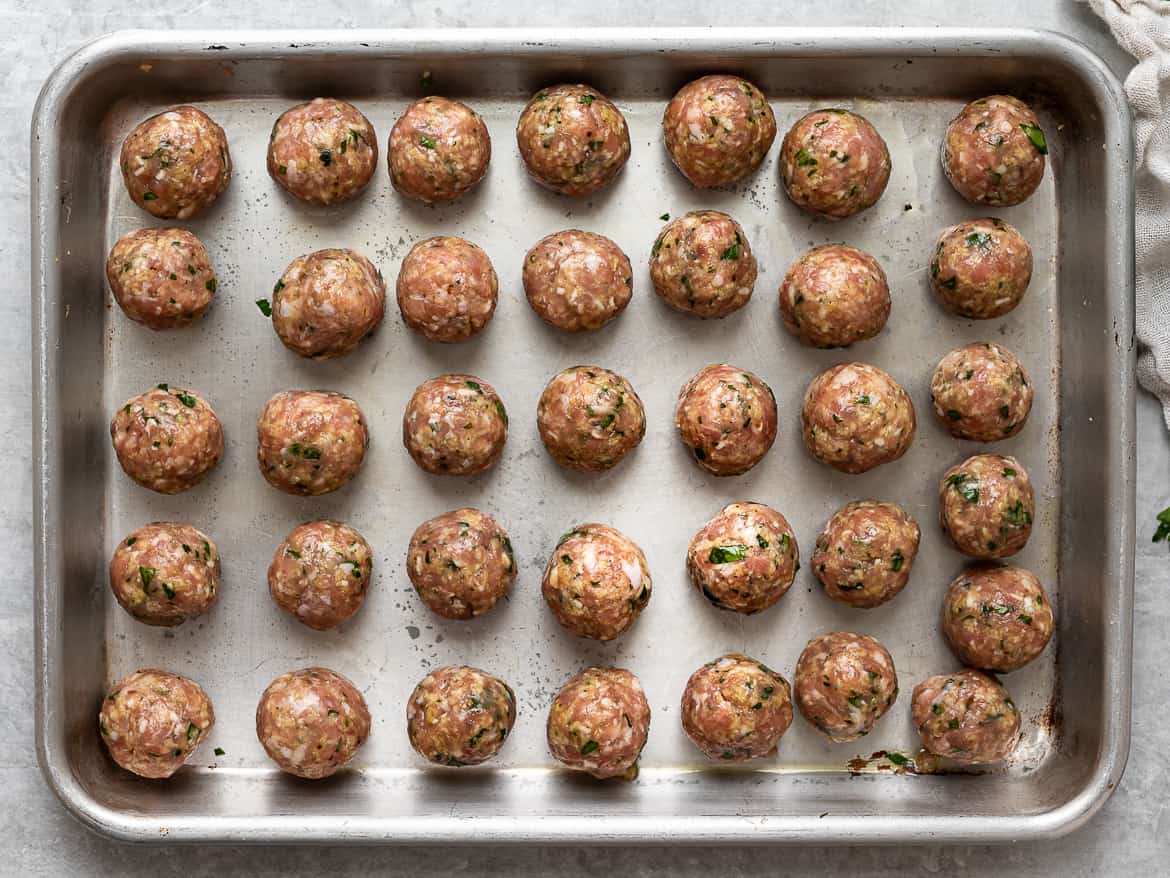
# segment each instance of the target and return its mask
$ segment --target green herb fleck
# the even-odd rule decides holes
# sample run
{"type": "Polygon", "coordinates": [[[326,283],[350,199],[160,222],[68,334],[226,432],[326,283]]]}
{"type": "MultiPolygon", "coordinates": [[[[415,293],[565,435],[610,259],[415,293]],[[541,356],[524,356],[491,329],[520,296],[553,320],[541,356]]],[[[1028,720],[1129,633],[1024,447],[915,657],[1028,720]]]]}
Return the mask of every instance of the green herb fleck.
{"type": "Polygon", "coordinates": [[[949,289],[956,289],[957,283],[957,275],[956,275],[944,280],[939,281],[939,286],[949,289]]]}
{"type": "Polygon", "coordinates": [[[893,554],[891,568],[895,573],[901,570],[904,564],[905,560],[904,556],[900,549],[896,549],[893,554]]]}
{"type": "Polygon", "coordinates": [[[424,148],[432,150],[436,148],[436,143],[433,139],[424,135],[419,137],[419,144],[424,148]]]}
{"type": "Polygon", "coordinates": [[[225,751],[222,747],[218,747],[214,748],[214,755],[221,757],[225,755],[225,751]]]}
{"type": "Polygon", "coordinates": [[[761,533],[757,533],[756,537],[758,545],[762,548],[766,549],[769,545],[768,541],[761,533]]]}
{"type": "Polygon", "coordinates": [[[257,299],[255,303],[265,317],[271,317],[272,313],[272,309],[270,301],[267,298],[257,299]]]}
{"type": "Polygon", "coordinates": [[[898,752],[891,752],[887,754],[887,759],[893,764],[900,767],[904,766],[910,763],[910,759],[904,755],[898,752]]]}
{"type": "Polygon", "coordinates": [[[713,564],[721,564],[744,560],[747,556],[748,550],[746,546],[742,545],[726,545],[722,546],[713,546],[710,551],[709,556],[709,561],[713,564]]]}
{"type": "Polygon", "coordinates": [[[183,391],[178,391],[174,394],[185,407],[194,408],[196,404],[196,399],[194,396],[183,391]]]}
{"type": "Polygon", "coordinates": [[[599,749],[599,744],[595,741],[589,740],[580,748],[580,752],[582,755],[586,755],[599,749]]]}
{"type": "Polygon", "coordinates": [[[175,589],[167,583],[162,583],[162,588],[166,596],[169,600],[173,600],[176,594],[175,589]]]}
{"type": "Polygon", "coordinates": [[[1048,155],[1048,150],[1045,135],[1039,126],[1028,123],[1021,123],[1020,127],[1024,132],[1032,143],[1042,155],[1048,155]]]}
{"type": "Polygon", "coordinates": [[[1170,507],[1168,507],[1156,515],[1156,518],[1159,524],[1153,536],[1152,542],[1156,543],[1166,541],[1170,536],[1170,507]]]}
{"type": "Polygon", "coordinates": [[[725,250],[721,255],[721,260],[735,260],[739,258],[740,238],[737,232],[735,235],[735,242],[725,250]]]}
{"type": "Polygon", "coordinates": [[[138,570],[144,591],[148,591],[151,583],[157,574],[157,572],[155,568],[139,566],[138,570]]]}
{"type": "Polygon", "coordinates": [[[659,216],[660,220],[664,221],[668,221],[670,218],[670,214],[668,213],[664,213],[659,216]]]}
{"type": "Polygon", "coordinates": [[[579,97],[579,103],[587,105],[591,105],[595,101],[595,96],[591,94],[584,94],[579,97]]]}
{"type": "Polygon", "coordinates": [[[143,198],[144,201],[152,201],[157,199],[157,195],[152,192],[148,191],[144,193],[143,198]]]}
{"type": "Polygon", "coordinates": [[[811,155],[803,148],[800,148],[795,155],[797,165],[801,167],[809,167],[818,165],[817,159],[811,155]]]}
{"type": "Polygon", "coordinates": [[[210,292],[215,293],[217,289],[217,280],[213,277],[206,281],[205,288],[210,292]]]}
{"type": "Polygon", "coordinates": [[[970,484],[974,481],[971,476],[965,473],[956,473],[947,479],[947,484],[955,489],[963,498],[969,502],[974,503],[978,502],[979,496],[978,483],[970,484]]]}

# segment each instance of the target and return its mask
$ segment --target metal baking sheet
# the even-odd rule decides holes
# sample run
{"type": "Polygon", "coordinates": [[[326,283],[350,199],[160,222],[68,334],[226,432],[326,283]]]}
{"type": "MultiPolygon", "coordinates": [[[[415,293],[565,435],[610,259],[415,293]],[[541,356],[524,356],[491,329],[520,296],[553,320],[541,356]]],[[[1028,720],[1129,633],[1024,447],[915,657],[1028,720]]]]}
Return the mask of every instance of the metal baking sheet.
{"type": "Polygon", "coordinates": [[[33,125],[33,296],[36,373],[38,752],[47,778],[70,810],[98,831],[128,839],[215,840],[828,842],[1022,839],[1063,833],[1089,817],[1120,778],[1128,749],[1133,499],[1132,224],[1129,117],[1116,80],[1081,44],[1034,30],[599,30],[118,33],[66,60],[43,90],[33,125]],[[1028,428],[992,449],[1018,455],[1036,482],[1035,533],[1016,561],[1040,574],[1058,606],[1059,634],[1040,660],[1004,680],[1024,716],[1024,742],[1007,769],[980,775],[895,775],[867,758],[876,751],[916,752],[908,694],[924,676],[956,667],[937,629],[942,590],[963,563],[937,529],[935,487],[944,468],[977,449],[948,437],[931,416],[928,386],[933,365],[952,346],[990,337],[1020,354],[1038,392],[1028,428]],[[744,74],[770,95],[780,132],[816,105],[850,106],[874,121],[893,153],[893,176],[881,202],[860,217],[831,225],[796,210],[780,192],[775,146],[761,170],[743,184],[714,191],[693,190],[668,162],[659,131],[665,101],[688,78],[716,70],[744,74]],[[391,302],[383,329],[356,353],[333,363],[305,362],[284,349],[255,305],[294,256],[326,246],[356,247],[393,279],[412,242],[437,233],[466,236],[485,247],[500,276],[500,306],[489,329],[466,345],[435,346],[408,333],[391,302]],[[152,334],[113,309],[101,269],[114,239],[153,220],[128,201],[115,165],[119,142],[140,118],[181,101],[200,105],[227,130],[236,170],[227,194],[188,226],[208,245],[220,284],[207,319],[183,332],[152,334]],[[714,611],[687,582],[683,559],[689,537],[726,502],[749,497],[777,506],[793,523],[806,562],[823,521],[846,500],[869,496],[901,502],[923,525],[922,548],[906,592],[883,608],[857,612],[827,600],[806,566],[780,605],[752,618],[714,611]],[[467,101],[485,116],[495,148],[486,182],[454,206],[421,207],[393,193],[384,166],[356,203],[325,210],[294,204],[267,179],[264,151],[272,121],[289,104],[321,94],[351,99],[372,119],[381,141],[426,80],[428,89],[467,101]],[[775,758],[716,768],[685,740],[679,721],[680,692],[694,667],[728,650],[744,651],[791,675],[808,638],[838,628],[876,635],[894,654],[903,695],[870,736],[853,745],[830,745],[798,715],[775,758]],[[942,176],[937,155],[944,126],[965,101],[993,91],[1018,94],[1038,107],[1053,150],[1043,186],[1025,205],[992,212],[1022,229],[1035,250],[1035,275],[1023,305],[1003,319],[971,323],[943,314],[925,286],[928,249],[942,226],[983,213],[959,199],[942,176]],[[523,102],[539,87],[563,80],[591,82],[618,103],[630,125],[634,154],[615,184],[592,198],[570,199],[545,192],[527,179],[515,148],[514,125],[523,102]],[[799,404],[806,384],[821,368],[854,358],[885,367],[909,389],[919,413],[919,436],[904,459],[861,476],[843,476],[812,461],[799,440],[799,404]],[[326,664],[355,680],[374,713],[373,734],[351,769],[325,783],[297,782],[268,763],[254,734],[254,705],[271,678],[305,664],[326,664]],[[287,388],[340,389],[364,406],[374,439],[363,472],[348,489],[319,499],[288,497],[267,487],[254,464],[255,417],[270,393],[287,388]],[[612,645],[581,641],[560,630],[539,597],[540,571],[559,533],[585,519],[611,522],[643,546],[656,588],[637,626],[612,645]],[[93,721],[105,687],[140,666],[162,666],[200,681],[215,703],[217,726],[186,769],[167,783],[142,781],[116,768],[103,752],[93,721]],[[426,612],[403,573],[406,542],[420,520],[463,504],[495,514],[511,534],[521,571],[510,602],[472,622],[446,622],[426,612]],[[172,631],[138,625],[111,601],[104,569],[116,540],[142,522],[187,519],[214,536],[224,559],[224,590],[213,613],[172,631]],[[629,666],[643,680],[654,715],[637,782],[595,783],[556,769],[543,744],[546,710],[561,683],[585,665],[629,666]],[[174,498],[152,495],[122,476],[108,443],[107,420],[121,401],[162,380],[202,391],[224,421],[225,460],[203,486],[174,498]],[[776,293],[787,265],[810,245],[843,240],[875,254],[888,272],[895,304],[886,331],[846,352],[807,350],[781,328],[776,293]],[[753,301],[729,319],[704,322],[671,312],[653,296],[645,263],[661,220],[702,206],[728,211],[742,222],[761,267],[753,301]],[[507,679],[518,693],[519,721],[499,759],[480,769],[433,771],[412,755],[404,730],[405,697],[427,670],[453,661],[478,665],[507,679]],[[599,363],[629,377],[647,405],[648,435],[630,459],[604,476],[568,474],[544,454],[535,427],[535,402],[550,375],[575,363],[599,363]],[[521,255],[543,234],[574,226],[612,236],[635,263],[634,300],[625,315],[600,333],[568,337],[544,327],[523,301],[521,255]],[[694,467],[672,428],[673,401],[682,382],[704,364],[725,360],[755,371],[774,387],[781,414],[779,438],[764,462],[745,476],[715,480],[694,467]],[[352,522],[375,547],[375,581],[364,609],[338,632],[314,633],[277,609],[266,594],[265,570],[276,545],[297,522],[327,515],[352,522]],[[415,384],[445,371],[474,372],[496,385],[512,417],[507,448],[494,471],[470,480],[431,478],[415,468],[401,446],[400,415],[415,384]]]}

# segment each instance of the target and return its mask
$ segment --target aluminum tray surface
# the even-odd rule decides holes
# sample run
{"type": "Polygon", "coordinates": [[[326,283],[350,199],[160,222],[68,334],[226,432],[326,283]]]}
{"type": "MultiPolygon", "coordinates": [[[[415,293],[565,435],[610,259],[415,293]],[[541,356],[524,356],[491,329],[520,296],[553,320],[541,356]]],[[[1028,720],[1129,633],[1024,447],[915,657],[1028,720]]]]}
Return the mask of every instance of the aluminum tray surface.
{"type": "Polygon", "coordinates": [[[46,774],[69,808],[102,832],[133,839],[524,841],[528,840],[847,841],[1016,838],[1064,832],[1090,815],[1120,776],[1128,743],[1132,475],[1131,240],[1128,119],[1115,80],[1083,47],[1036,31],[666,31],[119,34],[82,49],[46,85],[34,125],[38,468],[39,750],[46,774]],[[923,677],[958,667],[937,630],[941,592],[963,564],[937,528],[936,480],[949,465],[980,449],[1016,454],[1033,475],[1038,505],[1033,537],[1016,561],[1040,575],[1058,607],[1059,634],[1040,660],[1004,679],[1024,718],[1023,744],[1007,768],[983,775],[895,776],[886,761],[849,765],[878,751],[917,752],[908,695],[923,677]],[[780,133],[814,106],[849,106],[871,119],[894,158],[890,185],[876,208],[838,224],[813,219],[790,205],[779,187],[776,143],[761,170],[739,186],[694,190],[672,166],[661,144],[661,114],[672,92],[693,76],[716,70],[743,73],[770,95],[780,133]],[[410,245],[435,233],[465,236],[485,247],[500,276],[500,305],[489,329],[461,346],[428,344],[405,329],[392,301],[380,333],[339,362],[306,362],[284,349],[255,305],[296,255],[332,245],[360,249],[393,281],[410,245]],[[236,170],[228,192],[187,226],[208,245],[220,284],[208,318],[186,331],[156,334],[130,322],[111,304],[102,266],[116,238],[153,220],[128,200],[116,164],[120,141],[140,118],[183,100],[203,108],[226,129],[236,170]],[[900,502],[922,525],[924,539],[907,591],[885,607],[859,612],[829,601],[806,566],[781,604],[753,618],[715,611],[688,582],[683,561],[689,537],[724,504],[749,497],[778,507],[792,522],[806,563],[822,523],[844,502],[865,496],[900,502]],[[453,206],[422,207],[395,194],[382,163],[370,188],[352,204],[321,210],[294,203],[267,178],[264,153],[273,119],[291,103],[323,93],[353,100],[373,121],[384,153],[392,122],[422,90],[424,74],[432,91],[467,101],[486,118],[495,150],[485,183],[453,206]],[[744,651],[791,676],[807,639],[840,628],[875,635],[893,653],[903,694],[872,734],[855,744],[831,745],[798,715],[775,757],[732,768],[710,764],[682,734],[678,702],[690,671],[723,652],[744,651]],[[1014,93],[1036,104],[1052,148],[1044,184],[1023,206],[989,212],[1021,228],[1034,247],[1035,274],[1022,306],[1000,320],[959,320],[935,306],[925,282],[929,249],[942,226],[987,212],[964,203],[943,178],[937,157],[945,124],[967,100],[992,92],[1014,93]],[[588,199],[553,196],[527,179],[515,146],[514,122],[532,91],[562,80],[591,82],[614,100],[630,123],[633,157],[614,185],[588,199]],[[800,398],[819,370],[854,358],[882,366],[908,387],[918,411],[918,438],[902,460],[858,477],[839,474],[811,460],[799,438],[800,398]],[[313,785],[284,776],[266,759],[253,731],[255,702],[278,674],[313,663],[335,668],[359,684],[375,717],[372,735],[349,771],[313,785]],[[291,498],[268,487],[255,467],[255,417],[270,394],[286,388],[328,388],[354,396],[370,419],[372,449],[352,486],[326,498],[291,498]],[[611,645],[576,639],[557,626],[540,597],[541,570],[561,531],[588,519],[612,523],[644,547],[656,587],[636,627],[611,645]],[[200,681],[214,702],[218,724],[185,770],[167,783],[142,781],[114,767],[98,740],[95,718],[103,691],[127,673],[160,666],[200,681]],[[559,771],[545,750],[544,723],[553,694],[570,675],[591,663],[627,666],[642,678],[654,716],[636,783],[597,783],[559,771]],[[473,622],[446,622],[426,611],[404,575],[405,544],[423,518],[463,505],[476,505],[500,519],[515,545],[520,574],[510,601],[473,622]],[[189,520],[217,540],[225,565],[223,594],[212,614],[170,631],[137,624],[110,599],[105,564],[120,536],[150,520],[189,520]],[[108,442],[107,419],[124,400],[161,381],[200,390],[220,414],[228,440],[224,461],[202,487],[175,497],[153,495],[123,477],[108,442]],[[888,273],[894,306],[887,330],[847,351],[810,351],[781,328],[776,292],[789,263],[810,246],[841,240],[875,254],[888,273]],[[669,311],[652,293],[646,263],[664,213],[719,208],[741,220],[761,268],[752,302],[725,321],[701,321],[669,311]],[[589,477],[564,471],[548,458],[535,431],[535,401],[554,372],[577,363],[599,363],[629,377],[647,407],[645,442],[613,472],[589,477]],[[499,759],[480,769],[432,770],[412,754],[405,733],[405,699],[428,669],[463,662],[497,673],[516,689],[520,718],[499,759]],[[636,268],[630,309],[602,332],[570,337],[545,327],[527,306],[520,281],[521,256],[542,235],[572,226],[602,232],[626,249],[636,268]],[[782,417],[774,450],[748,475],[718,480],[699,471],[674,433],[673,406],[679,386],[703,365],[723,360],[756,372],[774,388],[782,417]],[[331,516],[353,523],[375,547],[375,580],[364,609],[339,631],[315,633],[275,608],[264,578],[274,548],[297,522],[331,516]],[[512,420],[500,465],[475,479],[435,479],[416,469],[401,445],[400,418],[413,387],[439,372],[473,372],[497,386],[512,420]],[[1019,354],[1037,390],[1027,429],[988,449],[951,439],[932,417],[928,385],[935,362],[953,346],[989,338],[1019,354]]]}

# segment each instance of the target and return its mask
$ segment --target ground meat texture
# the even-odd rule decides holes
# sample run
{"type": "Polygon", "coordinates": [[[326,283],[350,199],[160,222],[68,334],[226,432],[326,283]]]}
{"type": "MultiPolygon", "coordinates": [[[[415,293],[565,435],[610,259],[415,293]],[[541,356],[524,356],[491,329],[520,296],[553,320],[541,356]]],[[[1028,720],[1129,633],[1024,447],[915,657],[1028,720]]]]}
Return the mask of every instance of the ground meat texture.
{"type": "Polygon", "coordinates": [[[650,260],[650,273],[653,286],[660,298],[673,308],[705,318],[723,318],[744,306],[751,298],[757,275],[757,264],[742,227],[728,214],[709,210],[691,212],[670,222],[660,233],[652,248],[650,260]]]}
{"type": "Polygon", "coordinates": [[[820,461],[842,472],[856,474],[899,459],[912,444],[916,426],[915,410],[911,398],[892,377],[877,367],[857,362],[832,367],[814,378],[807,389],[802,408],[802,432],[806,448],[820,461]]]}
{"type": "Polygon", "coordinates": [[[560,465],[583,472],[599,472],[612,468],[643,439],[646,423],[643,404],[629,381],[616,373],[597,366],[576,366],[558,373],[546,386],[538,402],[537,421],[540,436],[549,454],[560,465]]]}
{"type": "Polygon", "coordinates": [[[1011,754],[1019,741],[1021,720],[1016,707],[1004,687],[992,676],[973,669],[964,669],[953,673],[931,676],[917,685],[912,693],[912,718],[925,750],[960,764],[978,764],[998,762],[1011,754]]]}
{"type": "Polygon", "coordinates": [[[727,476],[745,473],[756,465],[770,449],[776,437],[778,417],[774,394],[769,386],[754,374],[728,364],[705,366],[681,388],[676,408],[675,423],[681,438],[701,467],[716,476],[727,476]]]}
{"type": "Polygon", "coordinates": [[[405,447],[419,467],[432,474],[468,476],[480,474],[495,465],[502,453],[507,438],[508,418],[502,401],[492,386],[478,377],[469,375],[442,375],[427,381],[417,387],[408,403],[403,420],[403,439],[405,447]]]}
{"type": "Polygon", "coordinates": [[[274,602],[309,627],[318,630],[329,630],[347,621],[362,606],[372,579],[372,552],[370,546],[358,531],[348,525],[333,520],[320,520],[306,523],[295,528],[277,549],[268,570],[269,591],[274,602]]]}
{"type": "Polygon", "coordinates": [[[1033,264],[1030,246],[1018,230],[997,218],[983,218],[959,223],[944,230],[936,243],[930,264],[931,284],[937,299],[949,310],[966,318],[985,319],[999,317],[1011,311],[1019,304],[1030,282],[1033,264]]]}
{"type": "Polygon", "coordinates": [[[115,414],[109,428],[114,449],[123,471],[138,484],[162,494],[176,494],[194,487],[219,463],[224,451],[224,439],[221,423],[209,404],[195,392],[163,384],[127,401],[115,414]]]}
{"type": "Polygon", "coordinates": [[[866,635],[842,631],[828,633],[810,640],[799,657],[795,673],[795,700],[804,718],[834,742],[850,742],[868,734],[898,697],[898,682],[892,657],[881,643],[866,635]]]}
{"type": "Polygon", "coordinates": [[[876,336],[885,325],[890,313],[891,301],[886,276],[876,259],[858,249],[844,245],[832,244],[815,247],[801,257],[790,267],[780,290],[779,298],[782,317],[787,329],[807,343],[819,348],[842,347],[876,336]]]}
{"type": "Polygon", "coordinates": [[[547,725],[547,738],[550,751],[557,760],[570,769],[585,772],[600,780],[618,776],[632,780],[637,774],[637,760],[646,742],[650,721],[650,709],[640,682],[634,674],[626,669],[593,667],[582,672],[567,682],[558,693],[550,709],[547,725]]]}
{"type": "Polygon", "coordinates": [[[179,106],[143,120],[127,137],[121,148],[120,165],[129,196],[140,207],[158,218],[188,220],[207,207],[225,190],[231,178],[232,165],[224,130],[202,111],[190,106],[179,106]]]}
{"type": "Polygon", "coordinates": [[[492,517],[473,508],[461,508],[429,519],[416,529],[409,543],[406,564],[408,576],[423,602],[435,613],[449,619],[468,619],[485,613],[509,593],[517,574],[512,546],[508,535],[492,517]]]}
{"type": "Polygon", "coordinates": [[[613,528],[602,524],[590,523],[576,526],[561,537],[547,563],[542,582],[543,597],[561,625],[576,635],[603,641],[613,640],[630,628],[648,603],[651,595],[652,582],[644,554],[634,542],[613,528]]]}
{"type": "Polygon", "coordinates": [[[367,186],[378,165],[378,148],[375,130],[367,118],[354,106],[344,101],[328,98],[317,98],[286,110],[275,122],[270,137],[267,159],[268,171],[273,180],[291,195],[303,201],[326,206],[352,199],[367,186]]]}
{"type": "Polygon", "coordinates": [[[189,679],[158,669],[143,669],[125,678],[103,700],[99,716],[99,727],[102,739],[115,763],[141,777],[156,779],[170,777],[180,768],[209,733],[214,723],[214,713],[211,702],[201,687],[189,679]]]}
{"type": "Polygon", "coordinates": [[[172,627],[207,612],[215,604],[221,584],[221,564],[217,548],[208,536],[189,524],[156,522],[137,529],[119,543],[110,561],[109,572],[111,590],[119,604],[136,619],[150,625],[172,627]]]}
{"type": "Polygon", "coordinates": [[[273,327],[285,346],[302,356],[318,359],[329,359],[348,353],[377,328],[383,318],[385,298],[385,284],[380,271],[361,254],[349,249],[325,249],[295,259],[276,283],[271,307],[273,327]]]}
{"type": "Polygon", "coordinates": [[[284,391],[276,394],[267,402],[258,420],[257,460],[262,474],[273,487],[290,494],[316,496],[337,490],[345,485],[356,475],[362,464],[369,441],[368,426],[361,409],[355,401],[339,393],[322,391],[284,391]]]}
{"type": "Polygon", "coordinates": [[[414,245],[403,261],[396,284],[397,300],[404,322],[415,332],[432,341],[447,343],[464,341],[481,331],[492,318],[497,304],[498,279],[490,260],[482,249],[469,241],[454,237],[431,237],[414,245]]]}
{"type": "Polygon", "coordinates": [[[1019,669],[1034,659],[1042,652],[1053,635],[1055,624],[1051,602],[1037,577],[1023,568],[979,563],[967,569],[952,581],[943,601],[942,631],[954,654],[965,665],[990,671],[1007,672],[1019,669]]]}
{"type": "Polygon", "coordinates": [[[539,241],[526,255],[522,275],[523,284],[528,302],[539,317],[547,323],[567,332],[579,332],[599,329],[622,312],[632,297],[632,270],[629,258],[611,239],[593,233],[571,229],[549,235],[539,241]]]}
{"type": "Polygon", "coordinates": [[[412,103],[394,125],[390,137],[388,158],[391,181],[396,190],[409,197],[427,203],[448,202],[457,199],[480,182],[486,173],[491,155],[491,144],[488,129],[481,116],[463,103],[438,96],[427,96],[412,103]]]}
{"type": "Polygon", "coordinates": [[[947,430],[957,438],[985,442],[1013,436],[1023,428],[1032,407],[1033,390],[1027,374],[1015,355],[998,344],[986,342],[963,345],[944,356],[933,373],[931,384],[931,396],[935,413],[947,430]]]}
{"type": "Polygon", "coordinates": [[[727,505],[694,536],[687,551],[687,569],[694,586],[716,607],[745,614],[753,614],[772,606],[787,592],[799,567],[799,550],[794,532],[782,514],[764,504],[745,502],[727,505]]]}
{"type": "Polygon", "coordinates": [[[142,228],[123,236],[112,248],[106,264],[106,275],[115,299],[127,317],[154,330],[180,328],[200,319],[211,305],[217,288],[217,282],[207,250],[194,234],[178,228],[142,228]]]}
{"type": "Polygon", "coordinates": [[[876,607],[894,598],[906,585],[919,547],[920,527],[899,505],[869,500],[849,502],[832,516],[818,535],[812,561],[813,571],[831,599],[860,609],[876,607]]]}
{"type": "Polygon", "coordinates": [[[957,192],[970,202],[996,206],[1014,206],[1026,200],[1038,187],[1044,175],[1047,144],[1037,118],[1027,105],[1012,96],[994,95],[968,103],[948,125],[942,151],[943,169],[957,192]]]}
{"type": "Polygon", "coordinates": [[[975,558],[1003,558],[1019,552],[1026,544],[1031,532],[1035,508],[1033,489],[1028,473],[1014,457],[984,454],[973,456],[948,470],[941,479],[939,489],[941,526],[959,551],[975,558]]]}
{"type": "Polygon", "coordinates": [[[706,188],[733,183],[755,171],[763,161],[775,138],[776,126],[774,114],[763,93],[750,82],[733,75],[708,75],[692,81],[679,90],[668,105],[663,118],[663,129],[665,145],[675,165],[693,185],[706,188]]]}
{"type": "Polygon", "coordinates": [[[492,758],[498,753],[515,722],[517,710],[514,692],[505,682],[481,670],[465,666],[449,666],[435,670],[422,679],[412,692],[407,705],[407,731],[411,745],[417,753],[433,764],[456,767],[480,764],[492,758]]]}
{"type": "Polygon", "coordinates": [[[754,659],[734,652],[709,662],[690,675],[681,699],[681,713],[683,729],[694,744],[710,759],[732,762],[767,756],[775,752],[780,739],[791,724],[793,713],[789,684],[783,676],[754,659]]]}
{"type": "Polygon", "coordinates": [[[820,109],[805,115],[792,126],[783,140],[780,158],[781,177],[786,192],[794,203],[827,219],[834,220],[850,217],[875,204],[884,192],[890,176],[891,162],[887,145],[872,124],[862,116],[843,109],[820,109]]]}

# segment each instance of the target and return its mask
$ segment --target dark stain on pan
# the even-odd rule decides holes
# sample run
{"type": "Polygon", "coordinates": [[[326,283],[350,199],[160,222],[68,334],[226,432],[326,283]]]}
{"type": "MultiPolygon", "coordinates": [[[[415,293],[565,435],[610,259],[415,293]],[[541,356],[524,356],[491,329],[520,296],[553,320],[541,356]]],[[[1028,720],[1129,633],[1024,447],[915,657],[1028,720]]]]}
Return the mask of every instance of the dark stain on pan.
{"type": "Polygon", "coordinates": [[[929,771],[922,771],[919,764],[927,754],[923,751],[912,757],[897,751],[876,750],[869,757],[857,756],[849,760],[846,765],[851,776],[855,777],[865,773],[876,773],[885,772],[899,775],[929,773],[933,770],[933,764],[929,771]]]}

